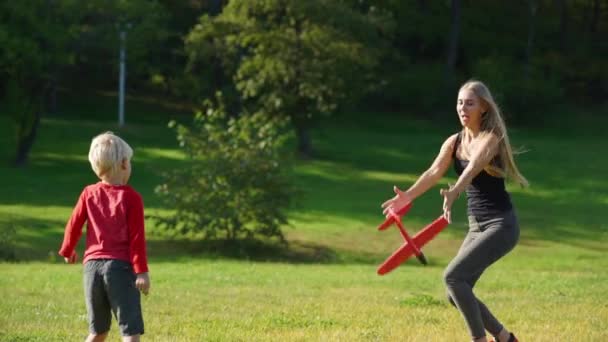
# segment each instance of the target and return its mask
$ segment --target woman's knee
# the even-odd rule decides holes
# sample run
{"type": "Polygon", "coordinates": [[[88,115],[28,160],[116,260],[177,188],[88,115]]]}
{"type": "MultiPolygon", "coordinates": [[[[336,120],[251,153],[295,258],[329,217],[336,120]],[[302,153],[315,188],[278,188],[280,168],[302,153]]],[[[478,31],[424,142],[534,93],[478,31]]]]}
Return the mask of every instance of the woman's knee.
{"type": "Polygon", "coordinates": [[[447,288],[449,288],[454,284],[458,283],[458,278],[457,273],[454,268],[450,267],[446,268],[443,274],[443,281],[447,288]]]}

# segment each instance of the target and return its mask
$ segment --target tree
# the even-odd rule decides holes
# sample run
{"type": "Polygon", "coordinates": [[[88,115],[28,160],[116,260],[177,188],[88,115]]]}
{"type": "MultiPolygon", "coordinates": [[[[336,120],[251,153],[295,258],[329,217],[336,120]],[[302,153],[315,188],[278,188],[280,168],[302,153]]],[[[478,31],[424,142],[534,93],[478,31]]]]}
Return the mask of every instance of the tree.
{"type": "MultiPolygon", "coordinates": [[[[93,83],[99,88],[109,88],[114,89],[118,72],[118,50],[120,43],[120,32],[125,31],[127,35],[127,46],[129,81],[131,85],[135,84],[141,88],[160,70],[170,63],[163,59],[171,49],[164,45],[170,39],[169,24],[169,15],[163,6],[158,1],[138,0],[121,1],[117,0],[89,0],[85,2],[79,1],[68,10],[73,12],[71,19],[73,38],[69,46],[74,54],[74,63],[78,75],[87,74],[86,85],[93,83]]],[[[76,77],[70,81],[76,86],[81,86],[81,77],[76,77]]]]}
{"type": "MultiPolygon", "coordinates": [[[[77,0],[34,0],[32,1],[4,1],[0,3],[0,74],[2,78],[0,89],[4,89],[3,99],[7,109],[3,112],[9,115],[14,123],[16,142],[16,152],[14,164],[18,166],[26,165],[29,152],[34,144],[42,115],[47,109],[49,94],[55,102],[54,91],[63,78],[69,77],[69,69],[80,66],[85,70],[96,68],[103,68],[103,77],[115,84],[115,77],[107,78],[108,72],[117,62],[118,31],[116,25],[121,22],[133,24],[130,41],[129,54],[131,60],[138,60],[133,70],[141,74],[150,72],[152,62],[145,62],[152,59],[155,42],[163,37],[161,26],[163,16],[158,5],[145,0],[119,1],[93,0],[84,3],[77,0]]],[[[91,83],[91,74],[87,73],[87,86],[91,83]]],[[[79,79],[84,70],[78,70],[82,73],[73,79],[79,79]]]]}
{"type": "Polygon", "coordinates": [[[60,14],[62,5],[50,0],[26,2],[13,1],[0,3],[0,72],[3,81],[5,109],[4,113],[9,115],[14,123],[14,127],[16,142],[16,154],[13,163],[18,166],[24,166],[27,162],[29,152],[34,143],[51,82],[58,70],[69,63],[70,55],[67,48],[67,43],[69,39],[69,30],[63,26],[60,14]]]}
{"type": "Polygon", "coordinates": [[[156,57],[157,58],[155,78],[155,85],[163,90],[166,95],[173,96],[180,100],[187,102],[199,103],[201,99],[201,94],[206,94],[203,98],[210,96],[216,91],[222,92],[224,97],[228,97],[231,89],[224,86],[231,80],[227,80],[220,63],[216,60],[194,75],[186,70],[187,58],[184,49],[184,38],[199,21],[201,15],[206,14],[213,16],[220,14],[228,0],[197,0],[187,1],[159,0],[168,16],[168,32],[167,39],[161,43],[161,48],[156,57]]]}
{"type": "Polygon", "coordinates": [[[229,2],[220,15],[215,17],[203,16],[197,26],[191,31],[186,40],[186,49],[189,59],[189,67],[192,72],[200,72],[216,60],[220,61],[226,73],[232,80],[242,100],[241,105],[253,112],[262,111],[273,116],[289,117],[296,131],[299,152],[304,156],[312,156],[310,130],[313,123],[320,115],[330,115],[345,98],[354,99],[368,88],[366,81],[371,85],[369,72],[376,64],[379,50],[373,48],[381,42],[378,33],[378,25],[371,14],[360,13],[342,2],[330,0],[234,0],[229,2]]]}

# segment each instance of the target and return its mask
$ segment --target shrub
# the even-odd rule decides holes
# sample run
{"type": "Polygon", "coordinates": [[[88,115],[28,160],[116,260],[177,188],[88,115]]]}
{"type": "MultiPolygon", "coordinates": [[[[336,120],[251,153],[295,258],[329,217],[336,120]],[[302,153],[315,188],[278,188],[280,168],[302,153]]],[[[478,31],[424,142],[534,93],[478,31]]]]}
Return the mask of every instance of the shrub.
{"type": "Polygon", "coordinates": [[[240,238],[277,237],[284,242],[280,227],[288,222],[285,212],[291,202],[294,191],[289,175],[290,161],[286,156],[284,146],[286,140],[285,125],[276,118],[271,119],[262,113],[233,115],[228,115],[220,95],[213,101],[206,101],[203,110],[195,114],[193,125],[189,127],[171,122],[170,126],[176,130],[178,142],[190,160],[189,167],[175,170],[165,175],[165,182],[156,188],[156,192],[175,213],[168,216],[153,216],[160,226],[173,235],[234,239],[240,238]]]}

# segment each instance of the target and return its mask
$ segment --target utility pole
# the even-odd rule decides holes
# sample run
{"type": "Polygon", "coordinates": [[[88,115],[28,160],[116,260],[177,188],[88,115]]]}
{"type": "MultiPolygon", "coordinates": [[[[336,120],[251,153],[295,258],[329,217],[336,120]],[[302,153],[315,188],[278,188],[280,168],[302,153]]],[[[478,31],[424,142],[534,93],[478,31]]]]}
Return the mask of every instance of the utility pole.
{"type": "Polygon", "coordinates": [[[126,75],[126,39],[127,31],[131,26],[130,22],[129,24],[119,26],[120,49],[119,54],[119,78],[118,99],[118,126],[123,127],[125,123],[124,110],[125,87],[126,75]]]}

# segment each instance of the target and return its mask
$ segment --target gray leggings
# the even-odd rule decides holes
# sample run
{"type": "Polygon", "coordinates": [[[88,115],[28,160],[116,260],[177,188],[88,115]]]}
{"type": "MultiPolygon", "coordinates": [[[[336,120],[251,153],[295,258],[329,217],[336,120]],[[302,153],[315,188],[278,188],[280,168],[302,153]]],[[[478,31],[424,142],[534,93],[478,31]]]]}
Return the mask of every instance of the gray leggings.
{"type": "Polygon", "coordinates": [[[485,329],[495,336],[503,329],[502,324],[497,320],[484,303],[477,299],[473,292],[473,287],[482,274],[484,270],[514,248],[519,238],[519,226],[515,212],[511,210],[488,220],[480,222],[473,216],[469,216],[469,230],[459,251],[456,256],[449,264],[444,273],[444,281],[447,288],[449,301],[461,312],[470,330],[471,335],[474,339],[485,336],[485,329]]]}

